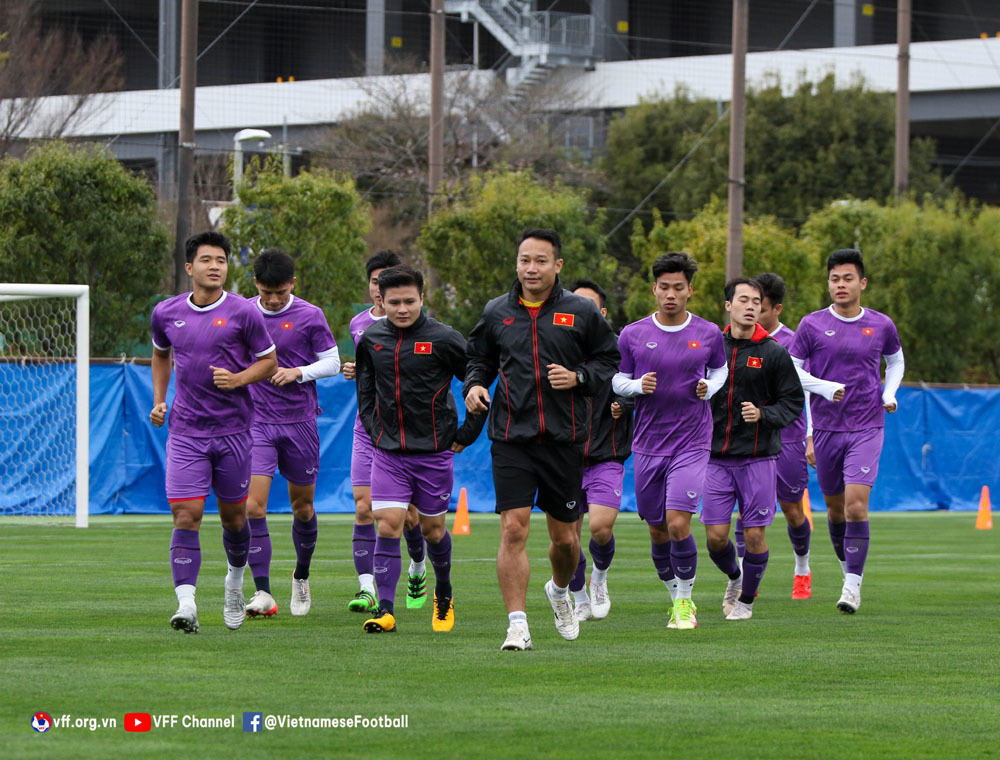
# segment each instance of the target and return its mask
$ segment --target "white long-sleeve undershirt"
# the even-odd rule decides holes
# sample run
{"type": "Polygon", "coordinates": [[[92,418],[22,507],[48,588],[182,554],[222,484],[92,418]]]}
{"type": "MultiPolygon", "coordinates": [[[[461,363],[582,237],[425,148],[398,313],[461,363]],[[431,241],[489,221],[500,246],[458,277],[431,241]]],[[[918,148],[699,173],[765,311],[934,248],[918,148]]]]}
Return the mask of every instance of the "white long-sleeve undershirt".
{"type": "Polygon", "coordinates": [[[845,384],[820,379],[815,377],[804,370],[804,366],[805,360],[792,356],[792,360],[801,384],[804,390],[817,394],[829,401],[833,401],[833,397],[837,390],[846,388],[845,384]]]}
{"type": "Polygon", "coordinates": [[[302,383],[309,382],[324,377],[330,377],[336,375],[340,370],[341,366],[341,362],[338,349],[335,345],[333,348],[317,353],[318,360],[310,365],[298,367],[303,375],[295,382],[302,383]]]}
{"type": "Polygon", "coordinates": [[[885,386],[882,395],[882,400],[883,404],[897,404],[895,396],[899,388],[903,378],[905,367],[905,363],[902,349],[894,354],[884,356],[886,361],[885,386]]]}
{"type": "MultiPolygon", "coordinates": [[[[624,397],[632,397],[640,395],[645,395],[642,389],[642,377],[633,379],[630,373],[619,372],[612,378],[612,387],[615,394],[624,397]]],[[[708,389],[705,400],[709,400],[724,384],[729,373],[727,364],[721,367],[710,369],[705,380],[708,389]]]]}

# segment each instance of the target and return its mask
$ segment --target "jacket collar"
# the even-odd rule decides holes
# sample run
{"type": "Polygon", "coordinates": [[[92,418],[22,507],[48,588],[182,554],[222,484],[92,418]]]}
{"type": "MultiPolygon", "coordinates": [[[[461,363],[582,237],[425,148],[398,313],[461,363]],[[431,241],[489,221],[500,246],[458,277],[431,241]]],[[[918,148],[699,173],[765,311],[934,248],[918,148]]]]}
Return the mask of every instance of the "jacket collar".
{"type": "MultiPolygon", "coordinates": [[[[523,294],[523,289],[519,280],[515,279],[508,294],[509,300],[516,305],[523,294]]],[[[548,297],[544,303],[548,303],[553,302],[562,296],[563,290],[559,276],[557,275],[553,288],[548,297]]]]}
{"type": "MultiPolygon", "coordinates": [[[[749,340],[752,343],[759,343],[771,335],[759,323],[755,325],[755,329],[753,334],[749,340]]],[[[747,339],[735,339],[731,334],[731,325],[727,325],[723,331],[728,338],[735,341],[744,341],[747,339]]]]}
{"type": "Polygon", "coordinates": [[[385,327],[392,331],[398,330],[402,329],[403,334],[408,334],[422,327],[426,322],[428,318],[424,312],[421,313],[411,326],[403,328],[399,328],[386,318],[384,322],[385,327]]]}

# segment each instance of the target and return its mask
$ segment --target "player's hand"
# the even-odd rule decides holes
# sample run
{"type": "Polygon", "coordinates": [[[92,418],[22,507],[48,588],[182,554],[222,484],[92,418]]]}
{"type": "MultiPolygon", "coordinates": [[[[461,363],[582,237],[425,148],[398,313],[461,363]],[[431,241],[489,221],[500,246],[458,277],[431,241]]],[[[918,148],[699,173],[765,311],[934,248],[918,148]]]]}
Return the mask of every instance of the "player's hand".
{"type": "Polygon", "coordinates": [[[838,403],[843,400],[846,388],[845,386],[841,386],[834,392],[832,400],[834,403],[838,403]]]}
{"type": "Polygon", "coordinates": [[[624,413],[621,404],[617,402],[613,402],[610,406],[610,411],[613,419],[618,419],[622,417],[624,413]]]}
{"type": "Polygon", "coordinates": [[[883,404],[883,407],[887,413],[891,414],[895,412],[898,407],[897,403],[895,401],[883,404]]]}
{"type": "Polygon", "coordinates": [[[488,411],[490,401],[490,397],[488,389],[482,386],[477,385],[470,388],[465,400],[467,411],[474,414],[488,411]]]}
{"type": "Polygon", "coordinates": [[[226,369],[210,366],[210,368],[213,372],[213,381],[216,387],[223,390],[232,390],[240,387],[240,384],[236,378],[235,374],[226,369]]]}
{"type": "Polygon", "coordinates": [[[356,380],[356,366],[355,362],[346,362],[342,364],[342,371],[345,379],[350,380],[356,380]]]}
{"type": "Polygon", "coordinates": [[[758,423],[762,418],[762,411],[750,402],[743,402],[741,408],[743,421],[750,423],[758,423]]]}
{"type": "Polygon", "coordinates": [[[655,371],[644,374],[641,378],[641,390],[643,394],[651,394],[655,391],[657,383],[655,371]]]}
{"type": "Polygon", "coordinates": [[[167,412],[167,405],[164,401],[155,405],[154,406],[150,413],[150,422],[156,427],[160,427],[164,424],[167,412]]]}
{"type": "Polygon", "coordinates": [[[576,372],[557,364],[549,364],[547,367],[548,373],[547,377],[552,388],[558,390],[567,390],[578,386],[576,372]]]}
{"type": "Polygon", "coordinates": [[[457,454],[462,452],[466,447],[466,446],[460,444],[454,441],[450,448],[451,451],[457,454]]]}
{"type": "Polygon", "coordinates": [[[708,390],[708,386],[706,380],[700,379],[696,387],[696,394],[699,399],[704,400],[706,399],[708,390]]]}
{"type": "Polygon", "coordinates": [[[283,386],[295,382],[302,377],[302,371],[298,368],[278,368],[275,373],[270,379],[271,383],[276,386],[283,386]]]}
{"type": "Polygon", "coordinates": [[[813,437],[809,436],[807,439],[805,455],[808,464],[815,469],[816,467],[816,461],[813,441],[813,437]]]}

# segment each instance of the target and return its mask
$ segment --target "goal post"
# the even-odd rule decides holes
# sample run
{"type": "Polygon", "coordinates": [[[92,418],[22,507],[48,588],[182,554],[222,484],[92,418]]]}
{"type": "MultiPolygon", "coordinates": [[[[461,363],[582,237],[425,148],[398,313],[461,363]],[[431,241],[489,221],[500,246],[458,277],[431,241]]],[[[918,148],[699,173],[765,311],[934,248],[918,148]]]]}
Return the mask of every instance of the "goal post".
{"type": "MultiPolygon", "coordinates": [[[[69,419],[74,429],[71,447],[68,439],[64,443],[67,449],[72,448],[72,462],[53,463],[53,467],[72,480],[74,496],[53,504],[42,491],[41,484],[24,483],[26,472],[15,472],[16,463],[4,458],[0,473],[7,500],[0,514],[75,514],[75,527],[87,528],[89,515],[89,375],[90,361],[89,286],[68,284],[16,284],[0,283],[0,360],[7,366],[11,378],[18,369],[24,373],[26,383],[33,379],[44,382],[48,376],[43,372],[36,373],[34,378],[28,377],[27,368],[55,368],[69,364],[75,365],[74,408],[68,408],[56,398],[44,405],[35,423],[40,441],[46,435],[55,436],[57,430],[64,430],[69,419]],[[75,309],[60,308],[59,303],[66,304],[66,298],[75,300],[75,309]],[[76,323],[72,332],[66,323],[67,317],[76,323]]],[[[16,422],[17,404],[39,403],[40,389],[25,388],[24,399],[14,398],[16,382],[0,379],[1,404],[16,422]]],[[[8,453],[0,457],[13,456],[13,447],[8,444],[8,453]]]]}

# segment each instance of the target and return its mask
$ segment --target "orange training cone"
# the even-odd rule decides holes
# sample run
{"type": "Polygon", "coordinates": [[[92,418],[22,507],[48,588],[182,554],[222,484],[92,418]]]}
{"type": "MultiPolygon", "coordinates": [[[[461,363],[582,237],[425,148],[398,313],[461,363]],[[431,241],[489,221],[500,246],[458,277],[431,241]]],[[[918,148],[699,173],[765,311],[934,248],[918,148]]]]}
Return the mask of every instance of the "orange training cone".
{"type": "Polygon", "coordinates": [[[466,535],[470,534],[470,527],[467,496],[466,489],[463,487],[460,491],[458,504],[452,528],[452,534],[457,535],[466,535]]]}
{"type": "Polygon", "coordinates": [[[809,522],[811,531],[814,527],[814,523],[810,503],[808,490],[807,488],[803,490],[803,496],[802,501],[804,514],[809,522]]]}
{"type": "Polygon", "coordinates": [[[988,486],[983,485],[981,493],[980,504],[975,528],[982,530],[989,530],[993,528],[993,524],[991,511],[990,498],[988,486]]]}

